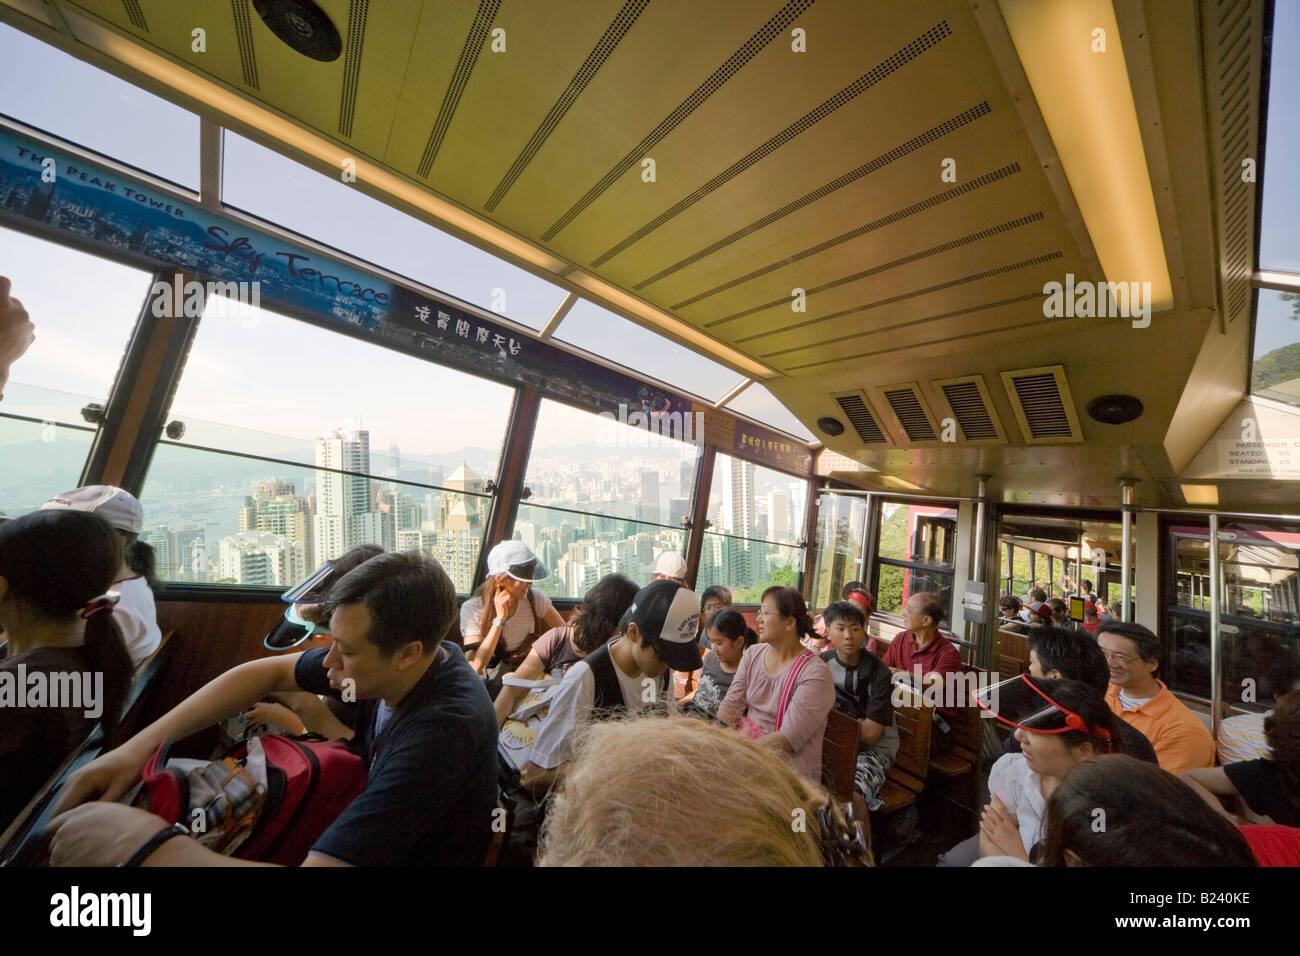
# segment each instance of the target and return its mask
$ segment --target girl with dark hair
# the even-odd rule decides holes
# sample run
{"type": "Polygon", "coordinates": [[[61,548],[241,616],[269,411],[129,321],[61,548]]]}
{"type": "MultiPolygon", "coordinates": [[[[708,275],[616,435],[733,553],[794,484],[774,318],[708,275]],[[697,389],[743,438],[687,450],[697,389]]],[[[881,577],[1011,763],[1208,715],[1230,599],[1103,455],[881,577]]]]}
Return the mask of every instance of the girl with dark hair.
{"type": "Polygon", "coordinates": [[[1047,808],[1046,835],[1038,863],[1043,866],[1248,866],[1258,865],[1243,835],[1221,815],[1208,807],[1191,788],[1160,767],[1117,754],[1099,756],[1072,769],[1050,795],[1047,808]]]}
{"type": "MultiPolygon", "coordinates": [[[[550,629],[534,643],[527,657],[514,673],[517,678],[536,681],[548,674],[559,678],[575,663],[605,644],[617,633],[621,618],[631,605],[638,590],[638,586],[622,574],[610,574],[601,579],[587,594],[568,624],[550,629]]],[[[503,686],[496,697],[495,706],[499,727],[503,725],[519,700],[526,692],[526,687],[503,686]]]]}
{"type": "Polygon", "coordinates": [[[49,499],[40,510],[75,510],[96,514],[114,528],[122,538],[123,559],[109,589],[119,597],[112,616],[134,667],[138,667],[157,650],[161,643],[161,631],[157,623],[153,589],[158,586],[154,549],[139,538],[143,525],[143,512],[139,501],[127,491],[114,486],[96,485],[81,487],[49,499]]]}
{"type": "Polygon", "coordinates": [[[1217,767],[1187,770],[1180,777],[1212,808],[1234,822],[1254,824],[1276,824],[1300,828],[1300,689],[1276,697],[1274,711],[1264,719],[1265,736],[1272,751],[1272,758],[1236,762],[1217,767]],[[1240,820],[1225,808],[1220,799],[1241,798],[1245,812],[1240,820]]]}
{"type": "Polygon", "coordinates": [[[35,512],[0,524],[0,623],[8,637],[8,657],[0,662],[0,826],[1,832],[101,718],[108,738],[114,733],[131,679],[132,663],[112,622],[112,600],[103,598],[121,564],[120,536],[100,517],[75,510],[35,512]]]}
{"type": "Polygon", "coordinates": [[[748,626],[742,614],[728,607],[714,613],[706,623],[705,632],[712,647],[704,657],[698,687],[692,699],[694,708],[712,716],[716,715],[719,705],[727,694],[746,649],[758,643],[757,633],[748,626]]]}
{"type": "Polygon", "coordinates": [[[987,782],[991,801],[982,813],[979,844],[980,856],[1009,856],[1032,862],[1034,851],[1042,837],[1047,800],[1068,772],[1080,763],[1096,755],[1120,751],[1122,738],[1117,718],[1093,688],[1074,680],[1049,680],[1024,676],[997,686],[997,692],[986,691],[998,705],[994,716],[1013,727],[1022,752],[1003,755],[993,765],[987,782]]]}
{"type": "Polygon", "coordinates": [[[803,647],[802,637],[813,634],[813,624],[800,593],[791,587],[772,587],[763,592],[757,619],[759,642],[745,651],[730,687],[718,710],[718,718],[737,726],[761,744],[788,756],[793,766],[815,783],[821,779],[822,743],[828,716],[835,702],[835,688],[827,664],[803,647]]]}

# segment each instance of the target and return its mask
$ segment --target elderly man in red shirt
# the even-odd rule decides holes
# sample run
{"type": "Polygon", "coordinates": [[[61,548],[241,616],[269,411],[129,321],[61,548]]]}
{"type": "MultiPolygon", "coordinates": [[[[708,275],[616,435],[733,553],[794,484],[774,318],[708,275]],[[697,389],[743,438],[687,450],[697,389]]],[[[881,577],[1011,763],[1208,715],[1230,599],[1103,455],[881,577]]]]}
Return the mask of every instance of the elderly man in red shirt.
{"type": "MultiPolygon", "coordinates": [[[[895,674],[904,674],[915,679],[918,669],[923,682],[928,682],[932,673],[941,681],[948,672],[960,673],[963,666],[959,650],[939,632],[939,624],[943,618],[943,605],[936,593],[918,592],[911,595],[901,613],[906,629],[896,635],[886,651],[883,660],[895,674]]],[[[938,713],[953,717],[955,711],[950,707],[939,707],[938,713]]]]}

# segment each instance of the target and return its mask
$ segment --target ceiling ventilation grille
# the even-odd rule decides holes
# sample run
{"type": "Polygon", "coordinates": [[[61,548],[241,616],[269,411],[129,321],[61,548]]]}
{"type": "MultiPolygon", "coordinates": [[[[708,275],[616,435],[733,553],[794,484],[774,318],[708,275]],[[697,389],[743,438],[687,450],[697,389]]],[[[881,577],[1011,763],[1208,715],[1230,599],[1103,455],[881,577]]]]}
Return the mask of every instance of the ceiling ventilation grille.
{"type": "Polygon", "coordinates": [[[1262,59],[1264,4],[1253,0],[1217,0],[1202,7],[1206,42],[1206,77],[1216,181],[1216,216],[1219,235],[1219,284],[1224,330],[1236,320],[1250,315],[1256,183],[1243,181],[1243,160],[1258,165],[1258,130],[1262,59]]]}
{"type": "Polygon", "coordinates": [[[350,0],[347,34],[345,45],[345,58],[343,86],[340,107],[339,132],[342,136],[351,137],[359,82],[368,10],[368,0],[350,0]]]}
{"type": "Polygon", "coordinates": [[[960,428],[964,441],[971,443],[1002,443],[1006,440],[982,377],[977,375],[934,382],[948,404],[952,417],[960,428]]]}
{"type": "Polygon", "coordinates": [[[255,90],[259,89],[259,81],[248,0],[231,0],[231,5],[244,83],[248,87],[255,90]]]}
{"type": "Polygon", "coordinates": [[[479,55],[486,46],[490,31],[499,9],[501,0],[480,0],[475,16],[457,61],[450,84],[443,98],[434,126],[426,143],[417,171],[419,178],[428,177],[457,108],[461,97],[475,68],[479,55]]]}
{"type": "Polygon", "coordinates": [[[779,36],[784,36],[792,23],[813,5],[814,0],[790,0],[698,87],[605,174],[598,183],[568,209],[542,236],[543,241],[550,241],[607,190],[627,171],[649,154],[649,150],[675,130],[737,73],[762,52],[767,45],[779,36]]]}
{"type": "Polygon", "coordinates": [[[882,388],[882,393],[897,417],[900,425],[911,443],[938,441],[938,436],[916,384],[882,388]]]}
{"type": "Polygon", "coordinates": [[[718,173],[703,185],[598,257],[591,264],[598,267],[645,237],[665,223],[726,184],[766,157],[797,137],[903,67],[950,34],[951,30],[946,21],[941,22],[899,50],[742,158],[718,173]]]}
{"type": "Polygon", "coordinates": [[[772,212],[664,269],[633,287],[638,291],[795,212],[921,148],[992,112],[986,100],[971,108],[865,163],[772,212]]]}
{"type": "Polygon", "coordinates": [[[888,444],[888,440],[867,403],[864,394],[860,392],[853,392],[833,396],[864,444],[888,444]]]}
{"type": "Polygon", "coordinates": [[[147,33],[150,31],[142,9],[138,0],[123,0],[123,6],[132,25],[136,28],[147,33]]]}
{"type": "Polygon", "coordinates": [[[546,117],[533,133],[525,146],[484,205],[486,211],[493,212],[513,185],[609,58],[648,4],[650,0],[627,0],[620,11],[569,83],[561,97],[553,104],[546,117]]]}
{"type": "Polygon", "coordinates": [[[1001,373],[1010,400],[1015,410],[1027,444],[1045,444],[1081,442],[1083,437],[1061,365],[1001,373]]]}

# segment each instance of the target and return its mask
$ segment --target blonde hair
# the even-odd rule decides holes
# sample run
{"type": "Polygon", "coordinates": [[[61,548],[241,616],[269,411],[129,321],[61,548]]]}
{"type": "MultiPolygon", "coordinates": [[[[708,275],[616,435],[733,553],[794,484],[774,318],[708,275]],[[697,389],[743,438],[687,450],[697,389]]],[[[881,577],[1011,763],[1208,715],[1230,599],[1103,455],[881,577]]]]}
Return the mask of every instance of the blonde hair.
{"type": "Polygon", "coordinates": [[[806,779],[773,751],[763,749],[730,729],[683,715],[592,723],[579,743],[577,757],[549,811],[537,862],[541,866],[824,866],[817,810],[829,802],[826,793],[806,779]]]}

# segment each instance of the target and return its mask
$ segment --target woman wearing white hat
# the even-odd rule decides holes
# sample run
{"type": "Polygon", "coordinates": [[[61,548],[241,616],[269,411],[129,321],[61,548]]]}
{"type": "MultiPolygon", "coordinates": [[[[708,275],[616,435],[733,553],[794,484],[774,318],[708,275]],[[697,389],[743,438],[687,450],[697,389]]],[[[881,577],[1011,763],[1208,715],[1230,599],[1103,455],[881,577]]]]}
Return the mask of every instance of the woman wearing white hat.
{"type": "Polygon", "coordinates": [[[133,667],[137,667],[157,650],[161,642],[161,632],[156,619],[156,607],[152,587],[156,583],[154,550],[137,537],[143,528],[143,512],[139,501],[125,490],[112,486],[95,485],[78,488],[49,499],[40,510],[65,509],[95,513],[108,522],[123,538],[123,562],[108,593],[120,596],[112,614],[112,619],[130,656],[133,667]]]}
{"type": "Polygon", "coordinates": [[[565,621],[547,597],[531,585],[549,577],[549,572],[526,544],[517,540],[499,542],[488,554],[488,576],[479,592],[461,607],[461,629],[466,655],[477,672],[484,675],[491,666],[493,679],[512,671],[525,659],[537,637],[553,627],[563,627],[565,621]]]}

